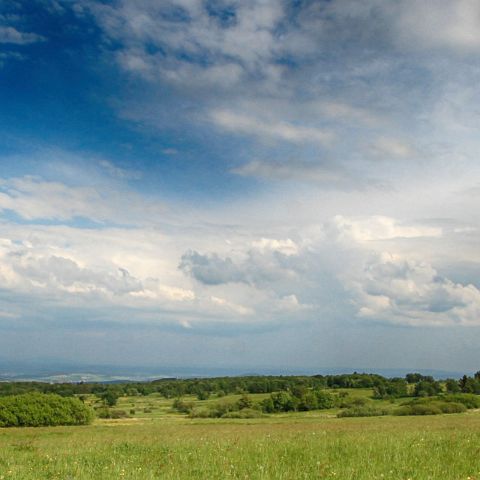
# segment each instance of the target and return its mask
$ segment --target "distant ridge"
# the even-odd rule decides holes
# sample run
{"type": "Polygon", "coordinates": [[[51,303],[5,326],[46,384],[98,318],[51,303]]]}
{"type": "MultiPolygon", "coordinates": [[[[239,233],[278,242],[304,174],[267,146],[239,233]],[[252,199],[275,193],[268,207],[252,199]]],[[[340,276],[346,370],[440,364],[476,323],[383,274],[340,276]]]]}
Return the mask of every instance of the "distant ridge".
{"type": "Polygon", "coordinates": [[[450,371],[435,369],[409,368],[377,368],[341,367],[315,368],[261,367],[255,370],[238,367],[215,368],[207,367],[199,368],[175,367],[147,367],[75,365],[71,365],[54,362],[50,364],[16,363],[9,361],[0,361],[0,381],[39,381],[53,383],[98,382],[103,383],[138,381],[148,381],[165,378],[203,378],[225,376],[253,376],[276,375],[332,375],[356,372],[361,373],[374,373],[387,377],[403,377],[408,373],[416,372],[439,379],[452,378],[459,378],[465,374],[472,374],[474,370],[466,372],[450,371]]]}

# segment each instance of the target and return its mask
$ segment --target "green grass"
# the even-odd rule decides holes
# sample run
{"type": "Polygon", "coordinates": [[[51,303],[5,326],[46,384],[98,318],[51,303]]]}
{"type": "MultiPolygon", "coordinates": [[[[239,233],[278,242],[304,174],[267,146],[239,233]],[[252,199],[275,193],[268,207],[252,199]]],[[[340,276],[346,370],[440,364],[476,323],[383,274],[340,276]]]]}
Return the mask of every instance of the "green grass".
{"type": "MultiPolygon", "coordinates": [[[[122,398],[116,408],[127,410],[135,408],[135,418],[120,420],[98,420],[89,427],[72,427],[0,429],[0,480],[11,479],[41,480],[46,479],[72,480],[99,479],[262,479],[393,479],[440,480],[480,479],[480,414],[476,412],[428,417],[334,418],[334,412],[322,411],[276,415],[260,419],[242,420],[209,419],[193,420],[171,411],[171,401],[154,395],[147,397],[122,398]],[[152,409],[152,413],[144,413],[143,408],[152,409]]],[[[200,403],[211,403],[219,400],[214,398],[200,403]]],[[[237,398],[232,396],[226,399],[233,401],[237,398]]]]}

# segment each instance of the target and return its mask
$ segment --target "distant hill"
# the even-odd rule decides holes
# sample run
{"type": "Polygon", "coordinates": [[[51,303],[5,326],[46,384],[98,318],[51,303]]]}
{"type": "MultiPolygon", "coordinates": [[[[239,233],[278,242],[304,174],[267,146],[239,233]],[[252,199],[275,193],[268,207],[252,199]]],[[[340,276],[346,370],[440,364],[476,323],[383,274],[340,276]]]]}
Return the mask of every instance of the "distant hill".
{"type": "MultiPolygon", "coordinates": [[[[416,372],[439,379],[462,377],[465,372],[415,368],[401,368],[397,369],[346,367],[310,368],[296,368],[282,367],[274,368],[270,367],[254,369],[237,367],[225,368],[214,368],[206,367],[200,368],[174,367],[145,367],[82,365],[73,365],[60,362],[53,362],[49,364],[32,364],[0,360],[0,381],[40,381],[52,383],[70,383],[85,382],[116,383],[132,381],[146,381],[164,378],[203,378],[225,376],[298,375],[331,375],[356,372],[363,373],[376,373],[386,377],[403,377],[408,373],[416,372]]],[[[474,371],[465,373],[472,375],[474,371]]]]}

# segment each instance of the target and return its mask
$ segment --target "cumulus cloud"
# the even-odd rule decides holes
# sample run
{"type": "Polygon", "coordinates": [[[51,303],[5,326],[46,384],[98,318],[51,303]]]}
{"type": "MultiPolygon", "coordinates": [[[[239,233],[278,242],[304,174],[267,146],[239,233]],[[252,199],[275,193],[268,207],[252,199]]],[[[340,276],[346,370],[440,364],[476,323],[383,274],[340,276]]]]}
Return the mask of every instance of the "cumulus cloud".
{"type": "Polygon", "coordinates": [[[54,287],[71,292],[105,292],[119,295],[133,292],[137,292],[142,289],[142,285],[138,280],[131,276],[127,270],[120,268],[115,272],[97,272],[88,268],[82,268],[74,261],[68,258],[56,256],[34,258],[28,256],[13,264],[14,272],[35,286],[44,287],[54,287]]]}
{"type": "Polygon", "coordinates": [[[426,263],[413,261],[389,254],[381,254],[368,261],[363,272],[363,278],[356,285],[356,303],[359,317],[367,318],[400,325],[421,326],[479,325],[480,303],[480,291],[471,284],[465,285],[453,282],[449,279],[441,276],[432,266],[426,263]]]}
{"type": "Polygon", "coordinates": [[[393,218],[378,215],[365,217],[347,217],[338,215],[333,218],[333,224],[338,232],[339,238],[349,237],[356,242],[367,242],[389,240],[403,238],[440,237],[442,234],[442,229],[438,227],[423,225],[402,224],[393,218]]]}
{"type": "MultiPolygon", "coordinates": [[[[35,298],[39,310],[54,302],[69,308],[123,308],[135,310],[134,321],[176,322],[189,328],[197,328],[213,322],[243,324],[313,321],[338,310],[349,316],[349,308],[355,308],[358,323],[369,320],[413,326],[430,325],[474,325],[478,314],[478,288],[452,280],[419,256],[420,251],[413,246],[420,239],[440,239],[444,233],[442,229],[383,216],[337,216],[325,222],[317,222],[295,230],[291,236],[274,235],[266,236],[256,229],[223,229],[220,225],[194,230],[186,221],[172,231],[145,227],[87,229],[73,226],[0,224],[0,291],[7,291],[13,302],[17,294],[35,298]],[[416,254],[372,255],[372,251],[381,252],[385,242],[394,250],[400,240],[416,254]],[[207,247],[210,253],[199,253],[207,247]]],[[[271,224],[260,229],[275,232],[276,228],[271,224]]]]}
{"type": "Polygon", "coordinates": [[[206,285],[217,285],[231,283],[243,283],[259,287],[270,286],[276,280],[295,276],[295,262],[290,258],[300,253],[297,246],[291,239],[281,240],[261,238],[252,242],[250,248],[241,252],[237,252],[238,259],[235,263],[230,257],[222,258],[216,253],[202,255],[195,251],[188,251],[182,255],[179,269],[196,280],[206,285]]]}
{"type": "Polygon", "coordinates": [[[222,259],[215,253],[208,255],[202,255],[195,251],[185,252],[182,256],[179,266],[180,270],[201,282],[208,285],[215,285],[232,282],[245,282],[246,278],[245,273],[240,270],[229,257],[222,259]]]}

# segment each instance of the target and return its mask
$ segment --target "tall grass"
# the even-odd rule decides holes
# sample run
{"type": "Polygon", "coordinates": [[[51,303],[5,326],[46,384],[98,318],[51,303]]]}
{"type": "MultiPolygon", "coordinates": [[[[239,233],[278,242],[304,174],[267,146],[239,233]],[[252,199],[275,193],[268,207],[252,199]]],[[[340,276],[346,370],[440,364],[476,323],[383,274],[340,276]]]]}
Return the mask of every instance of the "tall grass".
{"type": "Polygon", "coordinates": [[[304,479],[333,478],[345,480],[400,479],[425,480],[430,479],[453,480],[480,478],[480,414],[461,414],[435,417],[396,417],[294,420],[287,417],[281,422],[271,423],[269,419],[217,421],[213,420],[181,421],[139,420],[105,421],[86,427],[63,427],[28,429],[0,429],[0,479],[42,480],[47,479],[77,480],[94,479],[176,479],[304,479]]]}

